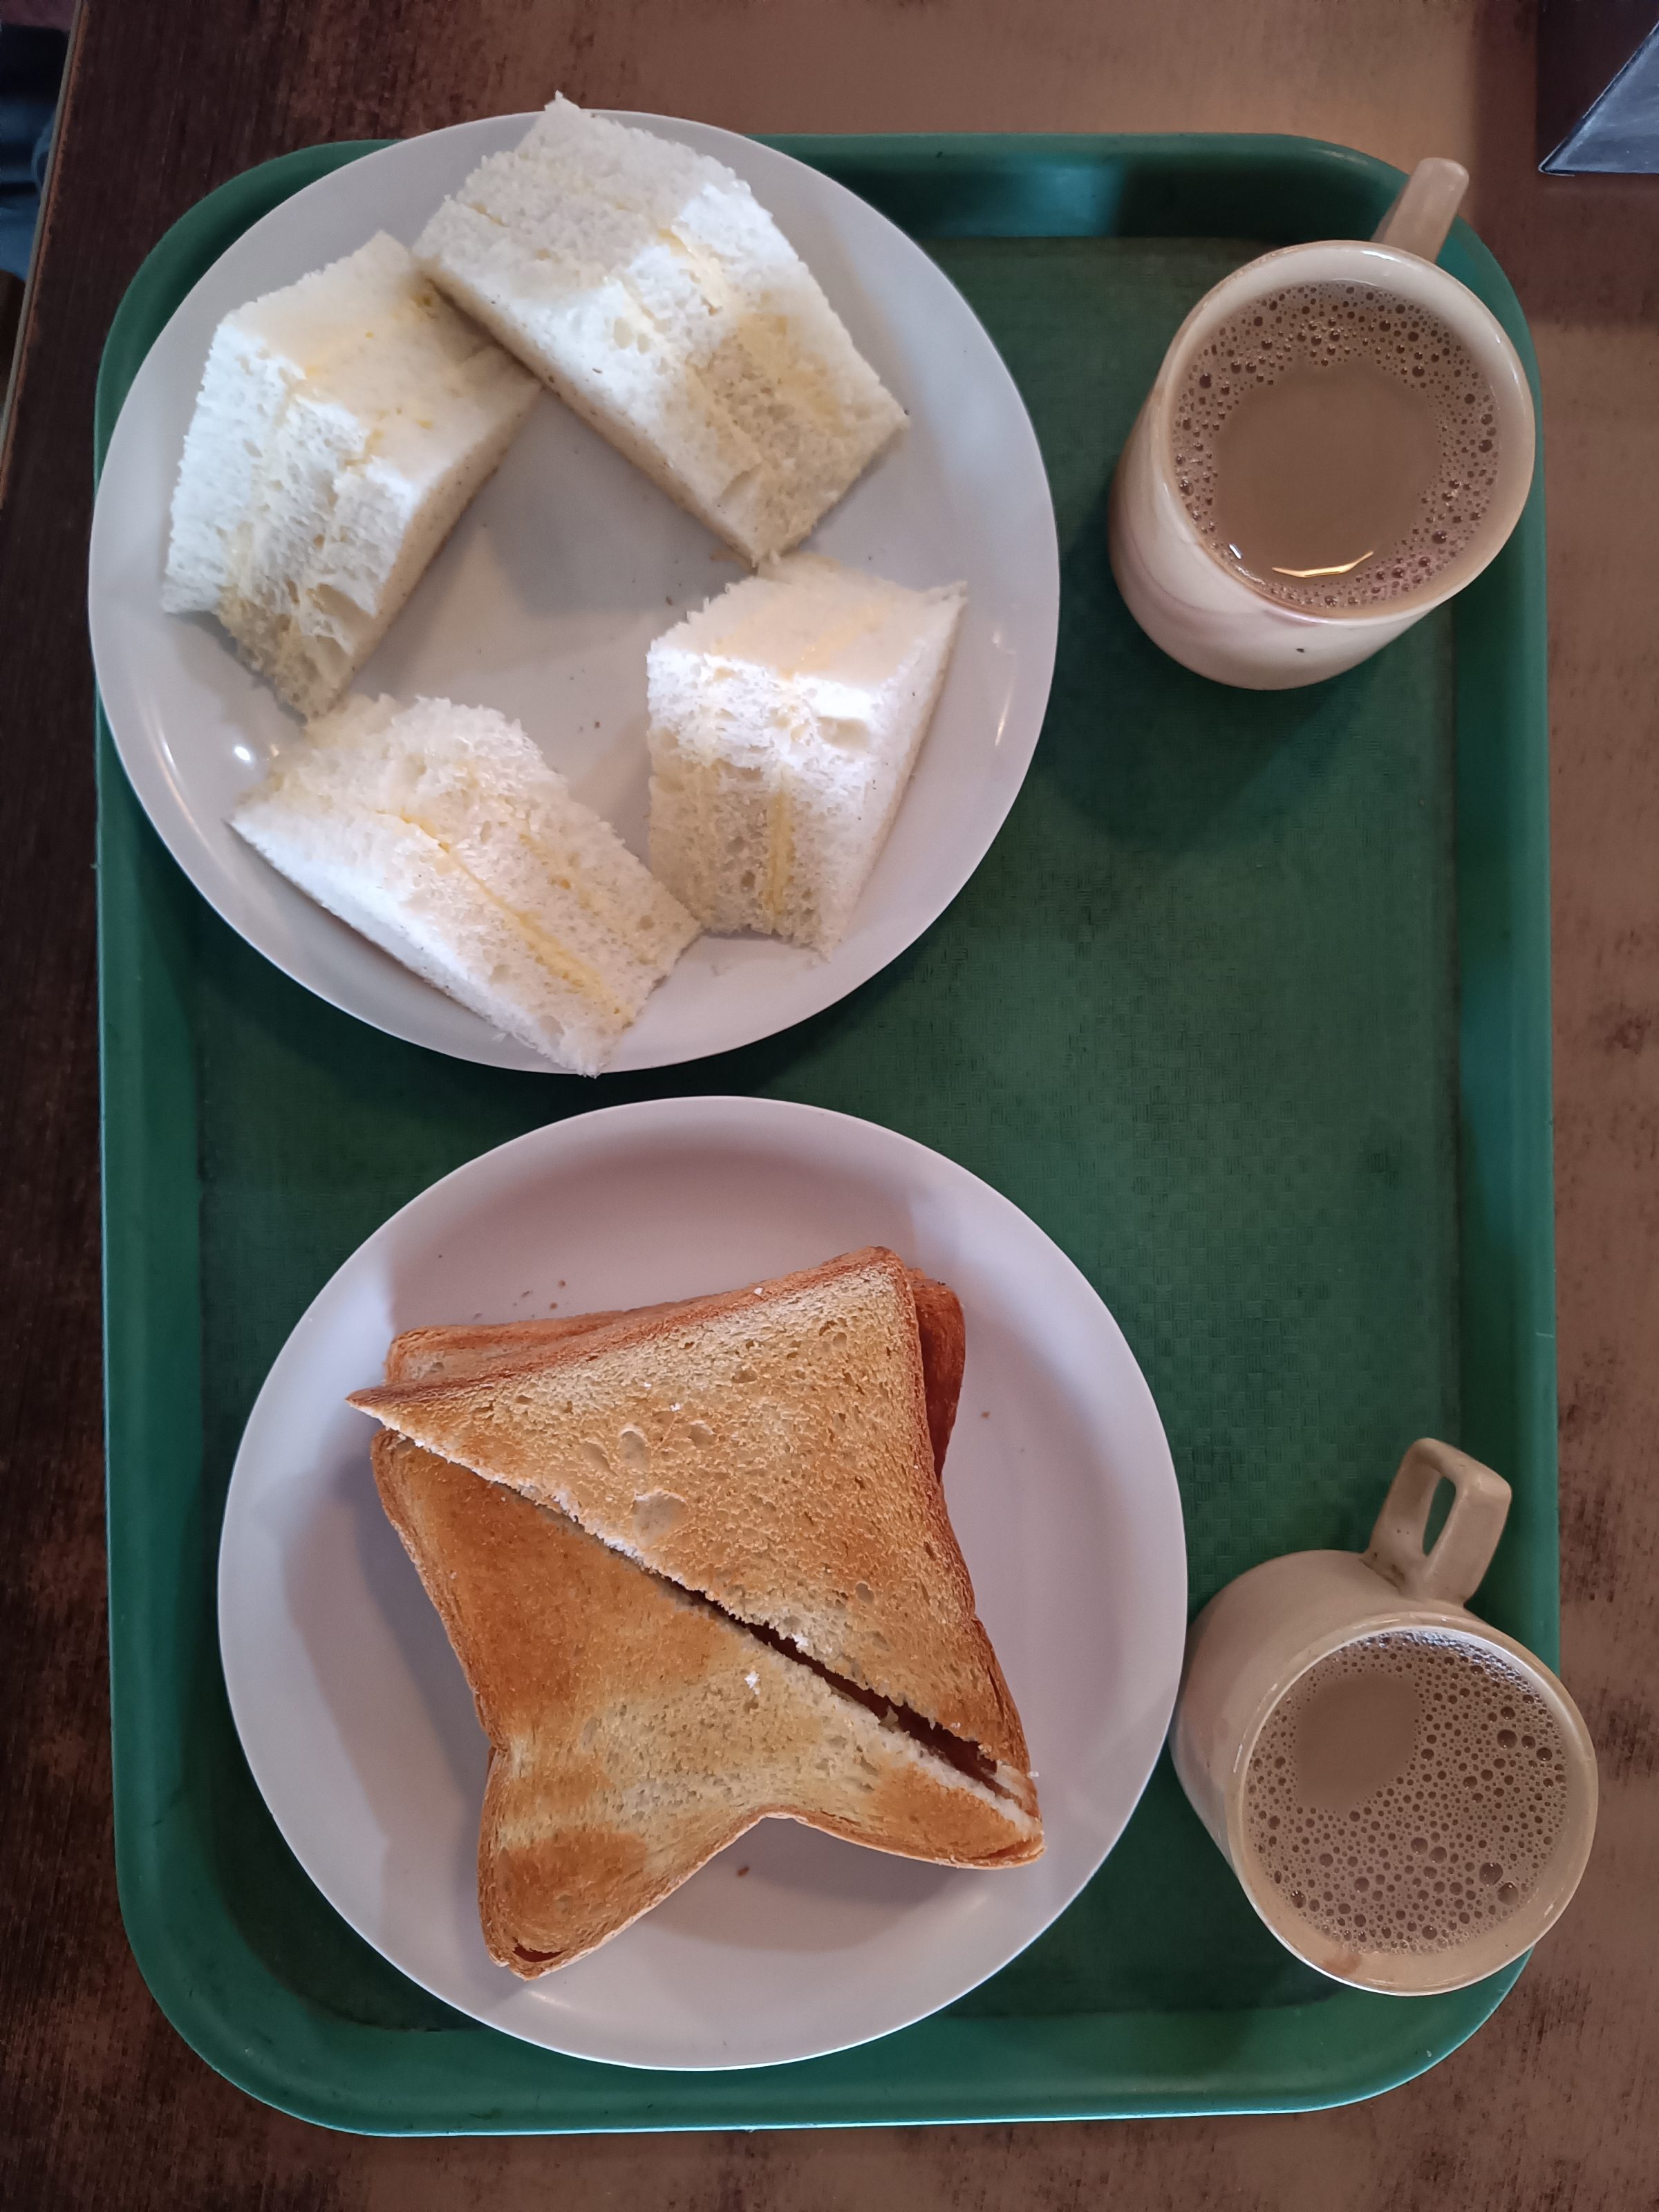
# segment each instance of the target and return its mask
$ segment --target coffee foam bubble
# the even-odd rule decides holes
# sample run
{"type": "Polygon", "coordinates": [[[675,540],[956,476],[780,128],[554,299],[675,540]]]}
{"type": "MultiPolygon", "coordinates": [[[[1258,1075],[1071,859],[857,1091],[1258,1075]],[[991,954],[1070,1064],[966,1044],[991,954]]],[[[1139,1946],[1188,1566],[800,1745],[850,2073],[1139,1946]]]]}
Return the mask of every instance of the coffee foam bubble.
{"type": "Polygon", "coordinates": [[[1361,283],[1323,283],[1293,286],[1252,301],[1220,325],[1188,368],[1172,417],[1176,483],[1192,520],[1213,552],[1241,574],[1215,527],[1218,440],[1223,427],[1247,392],[1275,382],[1293,368],[1364,358],[1425,397],[1434,410],[1440,448],[1440,468],[1405,537],[1350,576],[1304,581],[1251,575],[1250,580],[1278,599],[1314,609],[1371,605],[1420,588],[1464,553],[1479,532],[1498,477],[1498,437],[1494,395],[1468,349],[1437,317],[1376,287],[1361,283]]]}
{"type": "Polygon", "coordinates": [[[1248,1842],[1272,1892],[1275,1891],[1325,1936],[1353,1950],[1397,1954],[1455,1949],[1509,1918],[1530,1898],[1565,1827],[1569,1808],[1566,1743],[1551,1710],[1524,1675],[1487,1647],[1434,1631],[1398,1631],[1341,1648],[1311,1667],[1275,1708],[1257,1741],[1246,1774],[1243,1807],[1248,1842]],[[1320,1803],[1301,1770],[1303,1722],[1334,1684],[1388,1674],[1417,1696],[1415,1733],[1406,1764],[1353,1804],[1320,1803]]]}

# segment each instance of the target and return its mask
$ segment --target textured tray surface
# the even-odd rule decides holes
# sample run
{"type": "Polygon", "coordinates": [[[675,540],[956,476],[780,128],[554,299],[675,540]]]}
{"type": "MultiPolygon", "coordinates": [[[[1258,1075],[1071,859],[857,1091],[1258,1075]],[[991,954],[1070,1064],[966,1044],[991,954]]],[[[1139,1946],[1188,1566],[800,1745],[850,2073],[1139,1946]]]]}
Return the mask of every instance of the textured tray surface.
{"type": "MultiPolygon", "coordinates": [[[[1431,2063],[1483,2019],[1513,1974],[1452,1998],[1406,2003],[1334,1990],[1265,1934],[1162,1765],[1125,1838],[1083,1899],[1030,1952],[944,2017],[841,2058],[738,2077],[649,2077],[549,2057],[460,2021],[388,1968],[340,1923],[286,1854],[241,1762],[218,1676],[210,1577],[225,1483],[246,1409],[288,1330],[325,1278],[392,1209],[457,1164],[532,1125],[599,1103],[706,1088],[800,1098],[884,1122],[953,1157],[1009,1194],[1070,1252],[1116,1314],[1157,1395],[1184,1489],[1194,1606],[1243,1567],[1285,1548],[1360,1543],[1401,1449],[1424,1431],[1459,1438],[1516,1479],[1518,1510],[1486,1595],[1495,1620],[1553,1652],[1554,1550],[1545,939],[1540,508],[1456,616],[1436,615],[1361,670],[1300,695],[1231,693],[1179,671],[1139,635],[1110,584],[1103,516],[1110,466],[1170,336],[1194,299],[1259,246],[1249,240],[1368,229],[1394,188],[1382,166],[1296,141],[793,142],[923,235],[988,326],[1028,400],[1051,475],[1064,564],[1060,654],[1051,712],[1025,791],[979,874],[921,943],[841,1007],[741,1054],[599,1085],[487,1071],[398,1045],[311,1000],[227,932],[161,854],[101,739],[112,1656],[122,1902],[139,1960],[178,2026],[214,2063],[274,2103],[346,2127],[409,2130],[755,2124],[1294,2106],[1369,2093],[1431,2063]]],[[[266,207],[356,149],[300,154],[229,185],[188,216],[141,271],[112,336],[100,392],[100,439],[154,331],[213,254],[266,207]]],[[[1446,257],[1525,337],[1501,276],[1466,233],[1446,257]]]]}

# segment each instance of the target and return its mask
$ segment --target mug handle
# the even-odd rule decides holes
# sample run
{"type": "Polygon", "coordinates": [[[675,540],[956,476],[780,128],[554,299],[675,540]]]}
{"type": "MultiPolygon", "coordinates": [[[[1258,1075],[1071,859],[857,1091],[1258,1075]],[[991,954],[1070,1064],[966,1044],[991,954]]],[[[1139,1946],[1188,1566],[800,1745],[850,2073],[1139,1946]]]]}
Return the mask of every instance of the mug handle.
{"type": "Polygon", "coordinates": [[[1404,1455],[1374,1527],[1364,1562],[1411,1597],[1438,1600],[1461,1605],[1473,1594],[1489,1566],[1504,1525],[1511,1498],[1510,1486],[1492,1469],[1443,1442],[1425,1437],[1413,1443],[1404,1455]],[[1425,1551],[1424,1538],[1433,1496],[1442,1479],[1453,1483],[1456,1496],[1433,1548],[1425,1551]]]}
{"type": "Polygon", "coordinates": [[[1431,262],[1437,258],[1470,181],[1466,169],[1457,162],[1439,157],[1419,161],[1374,233],[1372,241],[1399,249],[1431,262]]]}

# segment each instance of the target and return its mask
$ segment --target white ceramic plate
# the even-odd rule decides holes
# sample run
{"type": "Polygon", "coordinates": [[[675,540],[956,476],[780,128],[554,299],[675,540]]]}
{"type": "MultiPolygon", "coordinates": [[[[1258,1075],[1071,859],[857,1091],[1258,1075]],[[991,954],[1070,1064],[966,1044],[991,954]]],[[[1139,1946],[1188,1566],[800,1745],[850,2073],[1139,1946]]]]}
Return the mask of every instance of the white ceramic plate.
{"type": "Polygon", "coordinates": [[[425,1192],[368,1241],[315,1300],[273,1367],[249,1420],[229,1491],[220,1558],[220,1636],[231,1706],[252,1770],[289,1845],[335,1908],[402,1971],[460,2010],[526,2040],[592,2058],[655,2068],[729,2068],[804,2058],[884,2034],[949,2003],[1016,1955],[1079,1893],[1118,1838],[1152,1771],[1172,1711],[1184,1641],[1186,1582],[1182,1516],[1170,1458],[1152,1399],[1116,1324],[1077,1269],[1020,1211],[957,1165],[878,1126],[799,1104],[720,1097],[655,1102],[589,1113],[534,1132],[477,1159],[425,1192]],[[883,1243],[956,1286],[968,1317],[968,1369],[946,1470],[947,1499],[985,1620],[1023,1717],[1038,1778],[1048,1849],[1030,1867],[987,1873],[933,1868],[857,1847],[787,1821],[764,1821],[635,1926],[574,1965],[526,1984],[489,1960],[477,1923],[475,1855],[487,1748],[444,1632],[376,1498],[368,1454],[373,1424],[342,1401],[378,1375],[392,1334],[418,1323],[619,1307],[687,1296],[807,1266],[867,1243],[883,1243]]]}
{"type": "MultiPolygon", "coordinates": [[[[631,115],[624,118],[718,156],[747,180],[816,273],[860,346],[910,413],[909,425],[810,540],[813,548],[912,586],[966,580],[969,602],[945,689],[903,808],[846,939],[830,960],[766,939],[704,939],[692,948],[618,1047],[614,1068],[663,1066],[747,1044],[830,1006],[902,952],[953,899],[989,847],[1024,780],[1048,699],[1057,630],[1058,562],[1052,508],[1036,440],[1013,381],[963,297],[911,240],[839,184],[781,154],[708,125],[631,115]]],[[[100,480],[92,534],[89,611],[99,688],[126,774],[163,840],[203,895],[249,942],[307,988],[383,1030],[467,1060],[547,1072],[550,1063],[433,989],[306,899],[233,836],[225,817],[295,724],[210,618],[167,617],[159,604],[173,481],[212,331],[226,313],[354,249],[380,228],[411,243],[432,208],[488,153],[517,143],[530,116],[482,119],[393,146],[321,178],[250,228],[187,295],[144,362],[120,413],[100,480]]],[[[520,720],[553,763],[643,857],[647,793],[645,653],[651,639],[744,572],[741,563],[569,411],[544,396],[499,471],[472,504],[356,687],[490,705],[520,720]]]]}

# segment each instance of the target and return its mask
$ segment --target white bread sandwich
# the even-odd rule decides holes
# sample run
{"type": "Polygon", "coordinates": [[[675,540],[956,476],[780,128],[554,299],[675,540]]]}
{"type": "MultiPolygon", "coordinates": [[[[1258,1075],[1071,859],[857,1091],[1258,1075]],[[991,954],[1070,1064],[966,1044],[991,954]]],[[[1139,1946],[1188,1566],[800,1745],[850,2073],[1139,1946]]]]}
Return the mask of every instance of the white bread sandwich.
{"type": "Polygon", "coordinates": [[[213,337],[174,491],[162,603],[171,611],[214,613],[246,659],[301,714],[319,714],[333,703],[388,627],[469,500],[495,467],[538,397],[535,380],[443,298],[403,246],[382,233],[351,255],[228,315],[213,337]]]}
{"type": "Polygon", "coordinates": [[[585,112],[560,97],[538,118],[515,149],[488,157],[429,219],[414,249],[422,270],[674,499],[754,562],[796,544],[842,495],[904,421],[902,410],[857,349],[815,279],[745,184],[720,162],[650,132],[585,112]]]}
{"type": "MultiPolygon", "coordinates": [[[[1025,1863],[1042,1848],[1038,1819],[910,1729],[881,1701],[862,1696],[526,1498],[382,1430],[372,1455],[380,1498],[440,1613],[469,1682],[491,1748],[477,1854],[480,1917],[490,1955],[526,1979],[554,1970],[621,1931],[762,1817],[792,1817],[869,1847],[954,1865],[993,1868],[1025,1863]]],[[[543,1345],[601,1333],[619,1316],[592,1315],[556,1323],[412,1331],[392,1344],[387,1382],[469,1379],[535,1329],[543,1345]]]]}
{"type": "Polygon", "coordinates": [[[873,1696],[1010,1805],[1035,1817],[1036,1795],[1019,1718],[981,1623],[935,1472],[915,1307],[905,1267],[891,1252],[872,1247],[806,1271],[564,1340],[532,1366],[361,1390],[350,1401],[405,1438],[572,1519],[620,1553],[711,1602],[785,1654],[825,1670],[854,1697],[873,1696]]]}
{"type": "Polygon", "coordinates": [[[653,870],[711,931],[770,933],[827,953],[841,941],[894,821],[940,691],[966,592],[960,585],[915,592],[818,556],[794,554],[738,582],[656,640],[647,653],[651,782],[650,850],[653,870]]]}
{"type": "Polygon", "coordinates": [[[238,833],[302,890],[424,978],[567,1071],[594,1074],[698,927],[595,811],[578,802],[520,726],[490,709],[424,698],[410,706],[353,696],[278,756],[265,782],[240,803],[230,818],[238,833]]]}

